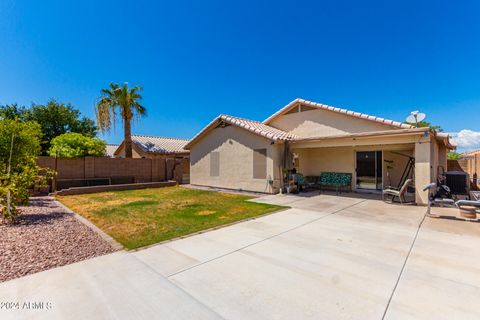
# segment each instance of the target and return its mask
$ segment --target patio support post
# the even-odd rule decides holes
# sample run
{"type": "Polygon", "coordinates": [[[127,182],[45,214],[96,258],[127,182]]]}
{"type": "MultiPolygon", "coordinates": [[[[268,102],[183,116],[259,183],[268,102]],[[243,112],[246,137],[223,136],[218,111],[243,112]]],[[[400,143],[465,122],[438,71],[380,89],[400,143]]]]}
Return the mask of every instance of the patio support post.
{"type": "Polygon", "coordinates": [[[424,137],[423,141],[415,143],[415,199],[417,204],[422,205],[428,205],[428,191],[423,191],[424,187],[432,182],[431,165],[432,161],[431,156],[431,144],[429,136],[427,141],[424,137]]]}

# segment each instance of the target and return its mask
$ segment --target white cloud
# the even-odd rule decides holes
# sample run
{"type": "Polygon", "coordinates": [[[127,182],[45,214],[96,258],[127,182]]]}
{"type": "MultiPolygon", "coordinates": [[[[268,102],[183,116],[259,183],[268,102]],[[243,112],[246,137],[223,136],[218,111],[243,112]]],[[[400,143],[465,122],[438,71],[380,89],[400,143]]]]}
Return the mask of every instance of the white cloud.
{"type": "Polygon", "coordinates": [[[480,132],[470,130],[466,129],[464,129],[459,132],[455,133],[449,133],[452,137],[452,141],[457,147],[459,152],[472,149],[480,148],[480,132]]]}

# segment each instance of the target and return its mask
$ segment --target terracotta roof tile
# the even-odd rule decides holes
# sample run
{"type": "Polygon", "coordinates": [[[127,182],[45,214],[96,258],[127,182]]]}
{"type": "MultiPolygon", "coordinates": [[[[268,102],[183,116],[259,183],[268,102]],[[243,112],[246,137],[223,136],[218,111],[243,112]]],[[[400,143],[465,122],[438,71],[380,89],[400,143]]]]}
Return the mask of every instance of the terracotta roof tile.
{"type": "Polygon", "coordinates": [[[166,154],[177,153],[185,153],[190,151],[184,149],[184,146],[190,141],[185,139],[169,138],[153,136],[139,135],[132,135],[132,141],[145,152],[149,152],[166,154]]]}
{"type": "Polygon", "coordinates": [[[119,145],[111,144],[107,144],[105,150],[105,156],[110,157],[114,157],[114,154],[117,149],[118,149],[119,145]]]}
{"type": "Polygon", "coordinates": [[[276,128],[267,125],[261,122],[232,116],[228,115],[220,115],[211,122],[205,127],[194,137],[190,141],[184,148],[189,148],[193,142],[199,139],[203,135],[210,130],[216,127],[220,123],[224,123],[237,126],[244,129],[261,136],[274,141],[281,140],[285,141],[290,140],[298,139],[298,136],[276,128]]]}
{"type": "Polygon", "coordinates": [[[296,135],[287,132],[267,125],[260,122],[241,118],[227,115],[221,115],[219,118],[227,123],[239,126],[245,129],[257,134],[273,140],[292,140],[298,138],[296,135]]]}

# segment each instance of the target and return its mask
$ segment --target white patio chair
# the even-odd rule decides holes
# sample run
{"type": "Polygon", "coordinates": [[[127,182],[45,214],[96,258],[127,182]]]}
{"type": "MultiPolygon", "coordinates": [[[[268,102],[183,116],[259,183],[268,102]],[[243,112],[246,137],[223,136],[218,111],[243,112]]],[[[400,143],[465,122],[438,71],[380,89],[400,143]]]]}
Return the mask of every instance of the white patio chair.
{"type": "Polygon", "coordinates": [[[385,202],[386,197],[389,196],[391,197],[391,202],[394,202],[395,198],[399,199],[400,203],[406,203],[405,196],[406,193],[409,185],[410,185],[413,180],[408,178],[400,189],[392,187],[388,187],[382,191],[382,197],[385,202]]]}

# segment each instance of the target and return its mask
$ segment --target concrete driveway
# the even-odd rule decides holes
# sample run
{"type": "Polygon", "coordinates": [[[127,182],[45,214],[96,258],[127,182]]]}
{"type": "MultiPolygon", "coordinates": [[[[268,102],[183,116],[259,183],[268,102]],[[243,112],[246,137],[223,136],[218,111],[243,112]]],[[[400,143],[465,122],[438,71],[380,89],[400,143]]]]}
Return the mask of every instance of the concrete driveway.
{"type": "MultiPolygon", "coordinates": [[[[480,318],[480,242],[480,224],[458,220],[424,218],[425,207],[390,205],[377,200],[321,195],[310,197],[284,196],[265,196],[254,201],[288,205],[291,209],[217,230],[133,252],[122,252],[51,270],[0,284],[0,301],[49,301],[53,305],[47,310],[0,310],[0,318],[68,318],[83,319],[92,317],[109,319],[150,318],[181,319],[204,318],[247,319],[450,319],[476,319],[480,318]]],[[[443,209],[437,213],[452,216],[457,212],[452,209],[443,209]]]]}

